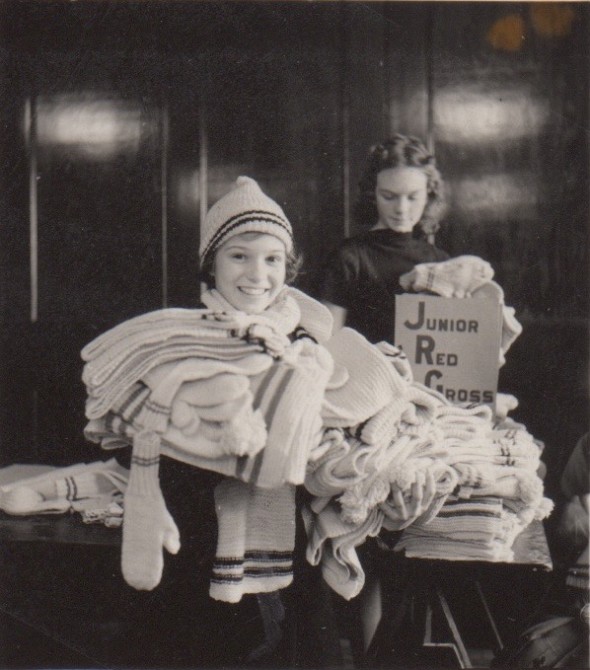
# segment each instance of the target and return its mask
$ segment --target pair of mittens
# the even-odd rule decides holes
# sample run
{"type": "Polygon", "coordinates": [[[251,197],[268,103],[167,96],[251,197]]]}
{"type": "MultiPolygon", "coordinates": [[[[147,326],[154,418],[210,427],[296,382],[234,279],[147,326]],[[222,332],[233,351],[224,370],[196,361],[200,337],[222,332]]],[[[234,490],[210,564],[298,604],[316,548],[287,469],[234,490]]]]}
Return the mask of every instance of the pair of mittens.
{"type": "Polygon", "coordinates": [[[467,297],[484,284],[492,280],[494,273],[492,266],[486,261],[476,256],[464,255],[449,260],[435,263],[424,263],[416,265],[410,272],[406,273],[400,277],[400,284],[404,290],[417,292],[428,291],[449,298],[453,297],[460,298],[467,297]]]}

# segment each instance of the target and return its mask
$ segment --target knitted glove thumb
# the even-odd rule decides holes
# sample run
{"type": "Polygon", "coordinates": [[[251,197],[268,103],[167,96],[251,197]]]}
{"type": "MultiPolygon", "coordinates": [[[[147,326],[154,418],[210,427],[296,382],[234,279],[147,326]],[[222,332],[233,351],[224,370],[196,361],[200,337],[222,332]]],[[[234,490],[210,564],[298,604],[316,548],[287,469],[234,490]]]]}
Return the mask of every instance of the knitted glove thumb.
{"type": "Polygon", "coordinates": [[[134,588],[140,590],[152,590],[160,583],[164,564],[162,548],[175,555],[180,548],[180,538],[178,529],[167,509],[159,485],[158,475],[159,461],[159,437],[154,433],[143,432],[135,436],[129,482],[124,499],[124,508],[122,550],[122,571],[125,581],[134,588]]]}

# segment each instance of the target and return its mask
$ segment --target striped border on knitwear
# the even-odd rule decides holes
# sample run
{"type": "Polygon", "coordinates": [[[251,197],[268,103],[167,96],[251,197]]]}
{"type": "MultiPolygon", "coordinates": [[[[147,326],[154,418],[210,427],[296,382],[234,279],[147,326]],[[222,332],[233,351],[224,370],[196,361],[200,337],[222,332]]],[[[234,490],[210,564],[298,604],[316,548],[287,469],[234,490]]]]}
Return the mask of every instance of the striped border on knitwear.
{"type": "Polygon", "coordinates": [[[236,565],[242,563],[246,560],[257,561],[265,561],[269,562],[278,561],[292,561],[292,551],[268,550],[247,550],[242,557],[215,557],[215,565],[236,565]]]}
{"type": "Polygon", "coordinates": [[[293,575],[293,561],[292,552],[268,551],[247,551],[243,559],[235,557],[220,558],[216,557],[213,567],[211,581],[218,584],[229,583],[239,583],[245,578],[267,578],[289,576],[293,575]]]}
{"type": "Polygon", "coordinates": [[[66,492],[66,499],[69,501],[74,501],[78,499],[78,494],[77,485],[74,477],[70,476],[64,479],[66,486],[67,491],[66,492]]]}
{"type": "Polygon", "coordinates": [[[145,409],[152,413],[160,415],[168,416],[170,412],[170,407],[162,404],[152,399],[150,393],[150,397],[147,398],[145,404],[145,409]]]}
{"type": "Polygon", "coordinates": [[[160,459],[159,454],[155,456],[151,457],[147,457],[139,456],[134,454],[131,458],[131,464],[136,465],[140,467],[151,467],[158,464],[160,459]]]}
{"type": "Polygon", "coordinates": [[[268,579],[280,577],[293,577],[293,569],[288,570],[270,572],[266,571],[258,573],[246,570],[242,574],[234,576],[232,575],[215,576],[215,573],[211,578],[210,582],[217,584],[237,584],[241,582],[246,578],[259,579],[267,578],[268,579]]]}
{"type": "Polygon", "coordinates": [[[151,391],[148,386],[141,382],[136,382],[131,388],[129,392],[121,397],[118,402],[113,404],[111,411],[123,418],[128,423],[133,424],[151,393],[151,391]]]}
{"type": "Polygon", "coordinates": [[[279,225],[287,234],[292,241],[292,235],[291,226],[287,221],[275,213],[264,210],[251,210],[241,213],[230,218],[222,224],[207,245],[201,257],[205,258],[211,251],[222,243],[223,239],[233,230],[246,223],[265,222],[279,225]]]}
{"type": "MultiPolygon", "coordinates": [[[[255,410],[259,408],[263,395],[268,388],[277,373],[278,367],[276,364],[272,364],[266,372],[257,390],[252,402],[252,406],[255,410]]],[[[251,457],[245,455],[237,458],[236,463],[235,476],[238,478],[242,478],[248,466],[252,461],[251,457]]],[[[255,457],[259,462],[258,466],[256,466],[256,461],[252,466],[251,471],[255,466],[258,473],[260,471],[263,449],[255,457]]],[[[265,420],[266,427],[268,427],[268,425],[265,420]]]]}
{"type": "Polygon", "coordinates": [[[489,510],[472,510],[468,509],[464,510],[445,510],[444,508],[438,511],[437,518],[468,517],[477,517],[500,518],[500,512],[489,510]]]}
{"type": "Polygon", "coordinates": [[[454,513],[467,513],[471,514],[473,511],[478,509],[487,513],[499,514],[502,507],[502,500],[497,497],[487,497],[484,496],[468,499],[447,500],[441,509],[441,512],[454,513]]]}

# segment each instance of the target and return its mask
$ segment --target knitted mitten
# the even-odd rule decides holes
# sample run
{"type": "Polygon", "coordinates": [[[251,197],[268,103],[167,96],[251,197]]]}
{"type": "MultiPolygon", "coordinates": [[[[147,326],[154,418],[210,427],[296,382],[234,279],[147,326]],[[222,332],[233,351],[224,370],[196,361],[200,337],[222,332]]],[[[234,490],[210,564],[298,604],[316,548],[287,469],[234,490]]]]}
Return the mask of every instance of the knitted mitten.
{"type": "Polygon", "coordinates": [[[386,341],[381,341],[375,345],[386,357],[403,379],[409,382],[413,382],[413,374],[410,363],[404,351],[398,347],[386,341]]]}
{"type": "Polygon", "coordinates": [[[180,547],[179,531],[167,509],[159,485],[159,438],[154,432],[142,432],[135,435],[129,480],[124,499],[124,513],[122,547],[122,571],[125,581],[134,588],[140,590],[151,590],[159,584],[163,569],[163,561],[162,546],[175,555],[180,547]]]}
{"type": "Polygon", "coordinates": [[[416,292],[427,291],[449,298],[453,297],[462,298],[469,295],[481,286],[492,279],[494,274],[492,266],[486,261],[476,256],[464,255],[441,262],[435,263],[425,263],[416,265],[414,269],[400,277],[400,284],[406,290],[411,290],[416,292]]]}
{"type": "Polygon", "coordinates": [[[329,385],[326,390],[322,410],[322,416],[325,427],[348,427],[357,425],[366,421],[389,403],[395,399],[403,400],[407,398],[409,384],[398,372],[396,368],[381,351],[353,329],[346,327],[337,331],[326,344],[336,366],[343,366],[348,372],[348,378],[343,385],[336,388],[329,385]]]}

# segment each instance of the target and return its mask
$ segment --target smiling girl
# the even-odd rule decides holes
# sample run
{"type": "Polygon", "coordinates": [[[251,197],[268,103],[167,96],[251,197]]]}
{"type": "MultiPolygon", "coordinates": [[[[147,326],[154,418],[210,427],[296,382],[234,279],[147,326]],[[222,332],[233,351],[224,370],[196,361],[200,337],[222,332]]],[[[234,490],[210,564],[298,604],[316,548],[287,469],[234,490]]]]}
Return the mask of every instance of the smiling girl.
{"type": "MultiPolygon", "coordinates": [[[[300,575],[298,584],[319,580],[319,572],[306,564],[301,547],[289,561],[284,548],[295,539],[295,523],[302,533],[300,517],[286,515],[286,528],[264,533],[273,548],[271,552],[249,552],[241,571],[237,554],[231,560],[218,556],[220,536],[225,544],[232,544],[233,536],[244,532],[240,521],[246,512],[237,508],[232,496],[255,488],[183,462],[163,457],[160,464],[160,485],[168,509],[178,527],[182,545],[177,555],[169,558],[170,569],[165,571],[158,591],[170,612],[170,620],[188,622],[182,628],[176,623],[167,637],[174,648],[175,658],[194,667],[211,666],[237,667],[260,662],[283,665],[294,642],[283,634],[293,627],[292,621],[298,606],[300,586],[285,588],[293,571],[300,575]],[[241,580],[255,584],[253,589],[245,587],[243,597],[225,598],[241,588],[238,574],[243,574],[241,580]],[[226,491],[226,498],[220,498],[220,490],[226,491]]],[[[213,315],[222,323],[257,323],[243,337],[252,345],[257,344],[276,361],[281,358],[282,352],[302,335],[309,344],[318,326],[317,314],[323,313],[330,331],[330,315],[316,302],[288,286],[295,278],[300,266],[300,259],[294,248],[292,227],[281,207],[264,193],[255,180],[243,176],[238,178],[232,189],[211,207],[202,223],[199,253],[201,264],[199,279],[207,286],[201,295],[203,311],[213,315]],[[313,316],[304,319],[305,308],[312,308],[313,316]]],[[[278,511],[285,506],[286,490],[279,487],[277,494],[265,493],[278,511]]],[[[270,526],[274,516],[259,510],[252,514],[270,526]]],[[[273,400],[273,407],[280,404],[279,390],[273,400]]],[[[261,475],[266,471],[263,459],[258,465],[261,475]]],[[[250,501],[247,509],[256,509],[254,501],[250,501]]],[[[300,431],[297,440],[306,442],[300,431]]]]}
{"type": "Polygon", "coordinates": [[[301,261],[294,248],[291,226],[280,206],[261,191],[257,183],[249,177],[238,177],[235,188],[215,204],[208,213],[203,225],[200,248],[201,266],[201,279],[207,285],[208,291],[215,290],[233,309],[252,314],[261,314],[274,302],[284,287],[296,277],[301,261]]]}

